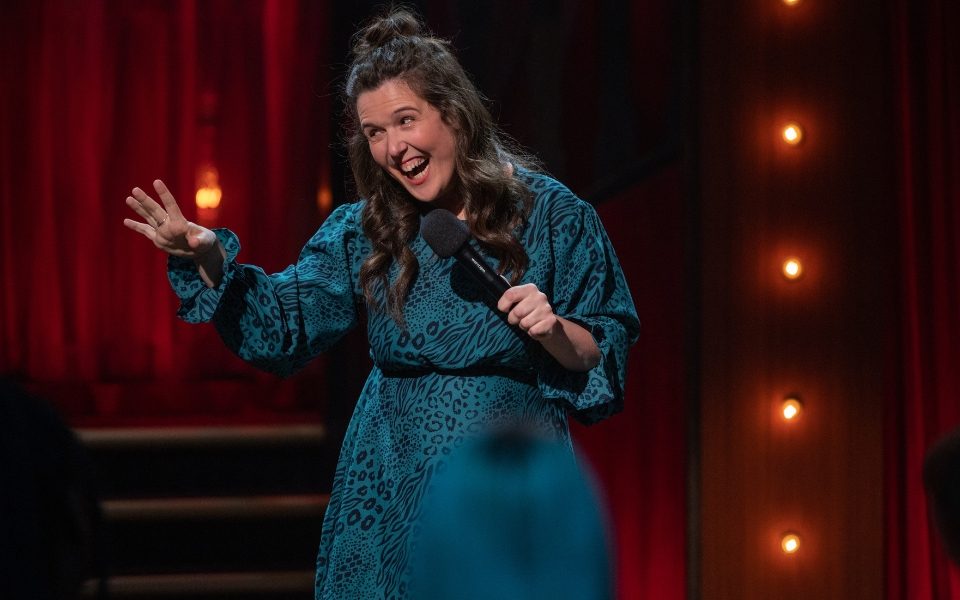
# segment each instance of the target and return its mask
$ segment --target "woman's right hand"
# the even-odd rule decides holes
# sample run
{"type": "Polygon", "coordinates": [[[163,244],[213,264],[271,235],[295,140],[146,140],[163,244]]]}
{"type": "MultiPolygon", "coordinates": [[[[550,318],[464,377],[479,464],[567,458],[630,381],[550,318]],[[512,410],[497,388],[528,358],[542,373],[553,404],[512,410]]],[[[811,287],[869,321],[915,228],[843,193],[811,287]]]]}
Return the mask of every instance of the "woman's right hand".
{"type": "Polygon", "coordinates": [[[172,255],[199,261],[211,253],[218,245],[216,235],[210,230],[185,219],[172,195],[163,182],[158,179],[153,182],[153,186],[162,202],[163,207],[155,201],[140,188],[133,188],[131,196],[126,197],[126,204],[144,220],[124,219],[124,226],[140,233],[153,242],[156,247],[172,255]]]}
{"type": "Polygon", "coordinates": [[[131,219],[124,219],[124,225],[150,239],[156,247],[172,255],[194,260],[201,278],[208,287],[213,288],[217,287],[222,279],[225,251],[211,230],[186,220],[180,210],[174,198],[162,181],[158,179],[152,183],[164,206],[160,205],[139,188],[133,188],[131,196],[126,197],[126,204],[142,218],[144,222],[131,219]]]}

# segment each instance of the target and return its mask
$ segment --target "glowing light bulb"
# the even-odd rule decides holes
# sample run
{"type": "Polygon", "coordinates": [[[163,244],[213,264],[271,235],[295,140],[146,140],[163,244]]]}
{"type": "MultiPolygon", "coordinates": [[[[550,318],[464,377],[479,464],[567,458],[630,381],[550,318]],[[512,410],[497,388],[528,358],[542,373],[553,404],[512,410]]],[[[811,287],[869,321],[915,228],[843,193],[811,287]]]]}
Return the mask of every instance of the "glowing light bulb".
{"type": "Polygon", "coordinates": [[[799,551],[800,547],[800,538],[795,534],[790,533],[783,536],[781,540],[781,548],[784,553],[789,554],[793,554],[799,551]]]}
{"type": "Polygon", "coordinates": [[[801,262],[796,258],[789,258],[783,262],[782,271],[784,277],[790,280],[796,280],[803,274],[803,268],[801,262]]]}
{"type": "Polygon", "coordinates": [[[202,171],[199,177],[199,185],[196,194],[196,204],[199,209],[213,209],[219,206],[222,196],[222,191],[219,185],[218,178],[218,173],[216,169],[211,167],[202,171]]]}
{"type": "Polygon", "coordinates": [[[800,0],[783,0],[783,3],[789,6],[793,6],[799,3],[800,0]]]}
{"type": "Polygon", "coordinates": [[[794,122],[785,124],[781,131],[781,136],[784,142],[792,146],[796,146],[802,142],[804,137],[804,133],[802,127],[798,124],[794,122]]]}
{"type": "Polygon", "coordinates": [[[802,409],[802,405],[799,399],[794,397],[790,397],[785,399],[781,406],[781,412],[784,419],[789,422],[794,421],[799,418],[802,409]]]}

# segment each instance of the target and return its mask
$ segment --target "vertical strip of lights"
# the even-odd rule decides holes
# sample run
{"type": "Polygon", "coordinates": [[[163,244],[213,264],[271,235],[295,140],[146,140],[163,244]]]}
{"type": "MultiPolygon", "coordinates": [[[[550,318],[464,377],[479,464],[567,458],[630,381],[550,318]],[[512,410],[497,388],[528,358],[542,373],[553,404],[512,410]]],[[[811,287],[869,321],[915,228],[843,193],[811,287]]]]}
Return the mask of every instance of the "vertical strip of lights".
{"type": "MultiPolygon", "coordinates": [[[[801,124],[795,121],[786,121],[779,126],[779,138],[786,147],[795,151],[801,151],[805,141],[806,132],[801,124]]],[[[798,394],[790,394],[781,400],[779,411],[784,423],[791,427],[801,426],[799,422],[803,409],[803,405],[798,394]]],[[[798,256],[790,256],[783,259],[781,266],[781,274],[788,282],[799,282],[804,274],[804,264],[798,256]]],[[[802,547],[800,533],[791,530],[782,532],[780,536],[780,549],[783,554],[788,557],[794,556],[801,552],[802,547]]],[[[794,7],[799,4],[801,0],[780,0],[783,4],[789,7],[794,7]]]]}

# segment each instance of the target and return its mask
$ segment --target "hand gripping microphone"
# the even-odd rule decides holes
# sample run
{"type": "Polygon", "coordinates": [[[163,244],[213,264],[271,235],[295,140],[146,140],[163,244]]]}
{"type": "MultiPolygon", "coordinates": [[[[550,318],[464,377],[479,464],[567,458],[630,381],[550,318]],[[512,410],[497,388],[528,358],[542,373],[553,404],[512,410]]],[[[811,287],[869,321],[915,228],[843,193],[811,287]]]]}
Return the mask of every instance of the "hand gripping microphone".
{"type": "Polygon", "coordinates": [[[424,216],[421,225],[421,236],[440,258],[454,256],[496,302],[511,285],[504,277],[497,273],[469,243],[471,236],[467,227],[449,211],[442,209],[434,209],[424,216]]]}

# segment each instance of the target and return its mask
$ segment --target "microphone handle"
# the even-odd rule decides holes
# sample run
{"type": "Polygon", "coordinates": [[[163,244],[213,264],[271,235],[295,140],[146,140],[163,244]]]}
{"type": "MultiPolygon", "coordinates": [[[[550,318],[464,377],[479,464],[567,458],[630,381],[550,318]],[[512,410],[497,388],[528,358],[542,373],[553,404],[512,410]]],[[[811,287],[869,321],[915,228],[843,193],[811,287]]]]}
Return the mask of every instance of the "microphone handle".
{"type": "Polygon", "coordinates": [[[490,266],[483,257],[476,252],[469,243],[465,243],[455,254],[455,258],[470,272],[485,291],[492,296],[494,301],[498,301],[505,291],[511,287],[510,283],[490,266]]]}

